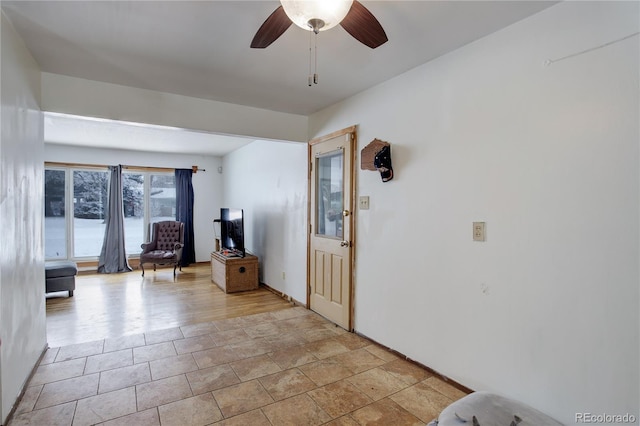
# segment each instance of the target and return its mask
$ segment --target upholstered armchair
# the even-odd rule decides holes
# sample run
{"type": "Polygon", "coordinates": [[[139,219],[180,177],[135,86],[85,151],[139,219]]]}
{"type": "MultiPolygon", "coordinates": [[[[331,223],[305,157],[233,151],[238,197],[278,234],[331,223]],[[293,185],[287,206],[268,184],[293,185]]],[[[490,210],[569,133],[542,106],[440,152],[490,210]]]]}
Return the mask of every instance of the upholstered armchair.
{"type": "Polygon", "coordinates": [[[174,265],[174,277],[176,273],[176,267],[180,267],[181,272],[181,263],[182,251],[184,244],[184,223],[176,221],[163,221],[161,222],[156,222],[152,224],[151,241],[141,245],[142,251],[140,255],[140,267],[142,270],[142,276],[144,276],[144,263],[153,263],[154,271],[156,270],[156,265],[174,265]]]}

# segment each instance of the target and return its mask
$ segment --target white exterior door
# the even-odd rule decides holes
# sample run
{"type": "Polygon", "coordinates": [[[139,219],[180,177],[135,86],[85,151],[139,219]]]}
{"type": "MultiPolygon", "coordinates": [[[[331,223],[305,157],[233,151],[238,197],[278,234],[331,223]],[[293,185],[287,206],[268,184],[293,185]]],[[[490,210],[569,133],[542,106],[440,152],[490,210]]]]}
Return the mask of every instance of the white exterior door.
{"type": "Polygon", "coordinates": [[[354,131],[346,131],[311,143],[310,200],[309,287],[309,301],[311,309],[344,328],[350,330],[352,326],[351,321],[352,299],[352,257],[353,219],[352,210],[353,173],[354,131]]]}

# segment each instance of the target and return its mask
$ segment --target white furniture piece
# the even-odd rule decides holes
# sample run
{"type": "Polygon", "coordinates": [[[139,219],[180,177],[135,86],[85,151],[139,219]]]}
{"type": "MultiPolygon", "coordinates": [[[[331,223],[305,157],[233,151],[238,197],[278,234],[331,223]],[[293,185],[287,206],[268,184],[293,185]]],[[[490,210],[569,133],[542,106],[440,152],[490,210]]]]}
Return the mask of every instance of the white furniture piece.
{"type": "Polygon", "coordinates": [[[475,416],[475,425],[484,426],[493,426],[497,425],[512,426],[563,426],[559,422],[545,414],[523,403],[488,392],[474,392],[451,404],[441,412],[438,418],[429,424],[435,426],[473,426],[475,416]]]}

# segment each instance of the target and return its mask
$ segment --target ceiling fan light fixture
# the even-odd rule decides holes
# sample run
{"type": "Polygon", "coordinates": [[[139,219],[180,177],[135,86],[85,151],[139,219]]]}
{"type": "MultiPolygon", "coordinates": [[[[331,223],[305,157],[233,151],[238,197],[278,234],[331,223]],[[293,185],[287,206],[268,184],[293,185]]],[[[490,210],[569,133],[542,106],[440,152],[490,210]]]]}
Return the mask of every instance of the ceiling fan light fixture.
{"type": "Polygon", "coordinates": [[[286,14],[292,22],[301,28],[310,31],[324,31],[334,27],[340,23],[345,17],[351,8],[353,0],[280,0],[286,14]],[[319,25],[320,21],[324,25],[319,25]]]}

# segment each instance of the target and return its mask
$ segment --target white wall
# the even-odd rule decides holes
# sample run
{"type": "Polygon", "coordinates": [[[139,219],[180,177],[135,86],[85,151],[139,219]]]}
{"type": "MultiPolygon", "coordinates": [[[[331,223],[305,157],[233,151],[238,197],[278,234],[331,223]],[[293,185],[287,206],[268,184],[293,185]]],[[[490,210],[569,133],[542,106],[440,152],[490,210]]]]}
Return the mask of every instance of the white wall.
{"type": "Polygon", "coordinates": [[[316,137],[358,123],[360,149],[376,137],[391,143],[395,179],[383,184],[377,172],[360,171],[358,193],[370,196],[371,210],[358,212],[355,311],[356,330],[476,390],[490,390],[519,399],[571,425],[577,412],[638,415],[639,409],[639,99],[639,36],[545,66],[545,60],[560,58],[610,42],[640,30],[638,2],[564,2],[309,117],[311,136],[316,137]],[[472,242],[472,221],[486,221],[487,242],[472,242]]]}
{"type": "Polygon", "coordinates": [[[245,216],[245,245],[248,250],[259,257],[261,282],[290,296],[299,302],[306,303],[306,234],[307,212],[307,144],[266,141],[256,141],[226,155],[223,159],[224,199],[222,207],[243,208],[245,216]]]}
{"type": "Polygon", "coordinates": [[[0,225],[2,229],[0,244],[0,422],[4,423],[46,345],[45,301],[44,297],[43,198],[43,117],[39,109],[40,87],[40,77],[37,65],[3,13],[1,19],[1,97],[0,180],[0,225]]]}
{"type": "Polygon", "coordinates": [[[172,94],[106,83],[49,73],[42,73],[42,110],[48,111],[134,122],[146,123],[209,131],[215,133],[294,141],[306,140],[308,118],[304,116],[172,94]]]}
{"type": "Polygon", "coordinates": [[[210,262],[210,254],[214,249],[214,239],[213,220],[219,216],[222,197],[222,175],[218,173],[218,168],[222,163],[222,159],[218,157],[201,155],[188,155],[153,153],[123,150],[96,149],[45,143],[44,161],[89,164],[114,165],[120,164],[136,166],[176,168],[185,168],[190,169],[194,164],[205,171],[201,170],[194,174],[192,180],[194,191],[194,234],[196,257],[197,262],[210,262]]]}

